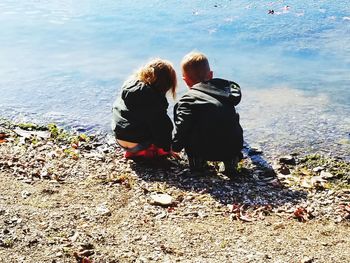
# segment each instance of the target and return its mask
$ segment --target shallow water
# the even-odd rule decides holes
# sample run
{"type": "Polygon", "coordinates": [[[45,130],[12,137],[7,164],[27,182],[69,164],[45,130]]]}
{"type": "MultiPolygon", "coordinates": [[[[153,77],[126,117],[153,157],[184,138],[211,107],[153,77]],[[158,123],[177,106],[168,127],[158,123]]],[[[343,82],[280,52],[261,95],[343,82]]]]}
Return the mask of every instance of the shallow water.
{"type": "MultiPolygon", "coordinates": [[[[128,1],[94,0],[74,1],[70,0],[52,1],[29,0],[22,3],[17,1],[3,0],[0,4],[0,115],[19,121],[57,122],[67,127],[83,130],[98,130],[109,131],[111,105],[123,81],[139,66],[152,57],[161,57],[171,60],[179,71],[179,62],[184,54],[194,49],[200,50],[208,55],[215,76],[233,79],[242,86],[244,97],[239,109],[248,144],[259,144],[270,153],[283,151],[287,152],[291,149],[331,151],[342,156],[349,156],[350,148],[350,4],[346,1],[271,1],[128,1]],[[267,14],[272,9],[275,14],[267,14]]],[[[180,82],[180,94],[186,90],[184,84],[180,82]]]]}

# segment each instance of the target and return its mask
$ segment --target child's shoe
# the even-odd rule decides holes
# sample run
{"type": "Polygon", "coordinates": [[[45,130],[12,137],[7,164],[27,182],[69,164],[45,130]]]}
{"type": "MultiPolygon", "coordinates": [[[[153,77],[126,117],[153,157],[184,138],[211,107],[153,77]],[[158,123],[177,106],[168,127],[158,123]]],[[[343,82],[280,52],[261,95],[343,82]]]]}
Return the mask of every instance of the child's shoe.
{"type": "Polygon", "coordinates": [[[234,167],[235,168],[226,169],[225,167],[225,171],[222,173],[226,176],[232,180],[237,180],[239,178],[239,174],[236,168],[234,167]]]}
{"type": "Polygon", "coordinates": [[[127,151],[124,153],[124,157],[127,159],[131,159],[141,157],[145,157],[149,154],[147,154],[147,150],[140,150],[142,151],[137,151],[139,152],[134,153],[127,151]]]}
{"type": "Polygon", "coordinates": [[[153,144],[152,144],[146,149],[142,150],[135,153],[130,152],[126,151],[124,155],[124,157],[128,159],[141,158],[150,159],[154,158],[161,157],[169,156],[170,153],[165,151],[161,148],[158,147],[153,144]]]}
{"type": "Polygon", "coordinates": [[[157,156],[160,157],[170,156],[170,152],[164,151],[162,148],[158,148],[157,146],[157,156]]]}
{"type": "Polygon", "coordinates": [[[237,165],[240,160],[241,160],[240,156],[238,156],[228,161],[223,161],[224,167],[224,169],[223,174],[230,178],[232,180],[236,180],[239,175],[238,171],[237,170],[237,165]]]}
{"type": "Polygon", "coordinates": [[[213,172],[211,171],[210,170],[207,161],[201,158],[197,157],[188,157],[189,165],[191,174],[197,177],[200,176],[210,175],[213,172]]]}

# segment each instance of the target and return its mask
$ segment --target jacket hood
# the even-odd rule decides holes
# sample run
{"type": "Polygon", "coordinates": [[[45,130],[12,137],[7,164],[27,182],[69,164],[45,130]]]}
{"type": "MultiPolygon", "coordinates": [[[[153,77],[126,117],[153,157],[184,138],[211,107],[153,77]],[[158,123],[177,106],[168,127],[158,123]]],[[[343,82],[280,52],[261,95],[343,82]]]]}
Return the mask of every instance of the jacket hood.
{"type": "Polygon", "coordinates": [[[159,91],[155,89],[151,86],[139,80],[135,79],[132,79],[125,82],[122,88],[121,98],[127,106],[129,103],[134,104],[143,105],[145,100],[149,99],[147,100],[157,101],[161,107],[165,107],[166,108],[168,107],[168,103],[166,98],[164,94],[160,93],[159,91]]]}
{"type": "Polygon", "coordinates": [[[136,96],[146,88],[146,84],[136,79],[128,79],[123,85],[122,90],[121,97],[123,100],[127,100],[136,95],[136,96]]]}
{"type": "Polygon", "coordinates": [[[218,97],[227,98],[228,100],[232,100],[232,101],[235,105],[239,103],[241,99],[241,92],[240,87],[237,83],[223,79],[217,78],[215,78],[208,81],[199,83],[193,86],[192,85],[192,89],[204,92],[210,95],[218,97]]]}

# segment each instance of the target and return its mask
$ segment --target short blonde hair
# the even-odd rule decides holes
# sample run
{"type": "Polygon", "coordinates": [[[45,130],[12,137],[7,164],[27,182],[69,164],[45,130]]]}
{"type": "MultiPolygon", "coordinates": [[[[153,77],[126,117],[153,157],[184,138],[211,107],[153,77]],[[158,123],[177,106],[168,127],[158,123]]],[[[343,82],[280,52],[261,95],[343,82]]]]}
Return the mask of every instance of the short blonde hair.
{"type": "Polygon", "coordinates": [[[197,52],[191,52],[184,56],[184,57],[181,62],[182,74],[190,79],[194,82],[197,83],[202,82],[207,80],[208,72],[210,72],[210,68],[209,63],[207,58],[204,54],[197,52]]]}
{"type": "Polygon", "coordinates": [[[177,80],[176,73],[172,65],[169,61],[161,59],[153,59],[148,63],[137,71],[136,75],[139,80],[159,90],[160,92],[165,94],[170,90],[174,99],[176,95],[177,80]]]}

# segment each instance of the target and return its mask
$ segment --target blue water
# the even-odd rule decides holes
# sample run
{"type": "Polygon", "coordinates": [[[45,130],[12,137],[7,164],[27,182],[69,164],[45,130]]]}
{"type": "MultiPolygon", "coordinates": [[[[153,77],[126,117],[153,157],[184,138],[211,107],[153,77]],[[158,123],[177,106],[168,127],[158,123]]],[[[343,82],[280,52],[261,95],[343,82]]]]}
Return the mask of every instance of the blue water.
{"type": "MultiPolygon", "coordinates": [[[[123,81],[138,67],[154,56],[171,60],[179,73],[179,63],[183,55],[192,50],[196,49],[206,53],[216,76],[234,80],[242,86],[244,97],[239,109],[247,141],[252,144],[259,144],[270,152],[286,151],[297,148],[304,149],[311,147],[316,150],[339,152],[343,155],[349,154],[350,109],[350,1],[333,0],[303,1],[242,1],[193,1],[167,0],[157,1],[69,0],[51,1],[29,0],[25,1],[1,0],[0,5],[0,115],[17,121],[56,122],[67,127],[83,130],[98,130],[109,131],[111,105],[123,81]],[[275,14],[269,14],[269,10],[273,10],[275,14]]],[[[179,94],[187,89],[179,76],[179,94]]]]}

